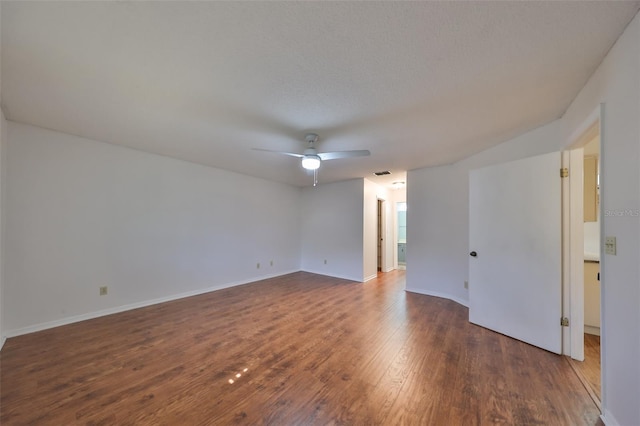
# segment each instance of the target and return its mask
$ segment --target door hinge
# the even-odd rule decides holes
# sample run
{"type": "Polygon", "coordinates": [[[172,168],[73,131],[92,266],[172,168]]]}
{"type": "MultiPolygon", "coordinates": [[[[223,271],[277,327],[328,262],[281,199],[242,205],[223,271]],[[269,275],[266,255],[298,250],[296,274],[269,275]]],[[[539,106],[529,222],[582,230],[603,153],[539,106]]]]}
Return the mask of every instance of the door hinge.
{"type": "Polygon", "coordinates": [[[560,325],[566,327],[570,326],[569,325],[569,319],[566,317],[562,317],[560,321],[560,325]]]}
{"type": "Polygon", "coordinates": [[[569,176],[569,172],[568,168],[561,168],[560,171],[560,177],[563,178],[567,177],[569,176]]]}

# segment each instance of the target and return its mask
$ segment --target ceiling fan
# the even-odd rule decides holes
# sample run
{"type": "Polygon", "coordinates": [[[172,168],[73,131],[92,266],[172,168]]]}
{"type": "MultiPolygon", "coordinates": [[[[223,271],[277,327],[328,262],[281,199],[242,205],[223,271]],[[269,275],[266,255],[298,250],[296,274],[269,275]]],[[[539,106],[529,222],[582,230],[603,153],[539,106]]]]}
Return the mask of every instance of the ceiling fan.
{"type": "Polygon", "coordinates": [[[294,157],[301,158],[301,164],[303,168],[314,171],[314,186],[317,186],[317,171],[320,167],[321,161],[346,158],[369,156],[371,151],[367,150],[331,151],[329,152],[318,152],[314,145],[318,140],[318,135],[314,133],[308,133],[305,137],[308,146],[302,154],[264,149],[256,148],[252,150],[269,152],[286,155],[294,157]]]}

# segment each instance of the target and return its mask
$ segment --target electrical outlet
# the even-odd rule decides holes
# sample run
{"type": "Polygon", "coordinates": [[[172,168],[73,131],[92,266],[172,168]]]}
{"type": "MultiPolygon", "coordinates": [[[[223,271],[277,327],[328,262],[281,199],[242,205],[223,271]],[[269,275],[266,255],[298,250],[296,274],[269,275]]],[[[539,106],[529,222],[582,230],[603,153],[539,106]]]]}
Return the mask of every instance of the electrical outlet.
{"type": "Polygon", "coordinates": [[[605,237],[605,254],[614,255],[616,255],[617,248],[616,245],[616,237],[605,237]]]}
{"type": "Polygon", "coordinates": [[[467,282],[465,279],[464,284],[464,288],[467,289],[469,288],[468,280],[467,282]]]}
{"type": "Polygon", "coordinates": [[[258,261],[256,268],[259,269],[260,269],[260,264],[258,261]]]}
{"type": "Polygon", "coordinates": [[[324,260],[324,264],[326,265],[327,264],[327,260],[325,258],[324,260]]]}
{"type": "Polygon", "coordinates": [[[103,296],[108,294],[108,287],[106,286],[103,286],[99,287],[99,295],[102,296],[103,296]]]}

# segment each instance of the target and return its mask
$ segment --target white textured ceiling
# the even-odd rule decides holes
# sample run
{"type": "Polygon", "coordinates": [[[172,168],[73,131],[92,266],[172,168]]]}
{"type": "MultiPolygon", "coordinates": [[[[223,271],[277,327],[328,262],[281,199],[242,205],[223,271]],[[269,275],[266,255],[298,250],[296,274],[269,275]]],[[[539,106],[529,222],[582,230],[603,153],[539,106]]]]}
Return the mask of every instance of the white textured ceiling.
{"type": "Polygon", "coordinates": [[[320,183],[358,177],[374,178],[372,172],[387,169],[395,173],[386,181],[394,181],[401,171],[454,162],[560,117],[639,8],[638,2],[81,2],[2,2],[2,107],[8,119],[304,187],[312,182],[295,158],[251,151],[252,147],[301,152],[305,133],[312,130],[320,135],[320,150],[370,149],[371,157],[324,162],[320,171],[320,183]]]}

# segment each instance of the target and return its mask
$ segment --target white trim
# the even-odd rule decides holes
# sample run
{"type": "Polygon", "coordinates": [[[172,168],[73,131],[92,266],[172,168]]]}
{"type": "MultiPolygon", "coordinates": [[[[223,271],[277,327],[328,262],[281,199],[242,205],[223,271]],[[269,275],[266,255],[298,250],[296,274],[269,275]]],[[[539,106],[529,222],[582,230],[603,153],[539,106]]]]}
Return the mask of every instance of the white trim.
{"type": "Polygon", "coordinates": [[[467,307],[469,306],[469,302],[459,298],[450,295],[445,293],[435,292],[412,288],[407,287],[404,291],[435,297],[447,299],[457,303],[463,306],[467,307]]]}
{"type": "MultiPolygon", "coordinates": [[[[604,219],[604,207],[606,192],[604,175],[605,167],[606,141],[606,125],[605,121],[606,107],[606,103],[600,103],[597,110],[599,113],[600,137],[600,178],[599,201],[600,233],[601,242],[600,245],[600,304],[601,308],[600,323],[601,334],[600,349],[600,361],[601,405],[603,413],[608,413],[606,408],[607,404],[607,395],[605,386],[607,382],[606,373],[607,360],[606,359],[607,338],[605,330],[606,324],[606,310],[605,306],[606,292],[606,270],[607,262],[605,258],[604,245],[602,242],[605,236],[604,219]]],[[[610,412],[608,417],[614,418],[610,412]]]]}
{"type": "MultiPolygon", "coordinates": [[[[563,178],[561,183],[562,189],[562,285],[561,289],[562,293],[562,316],[571,318],[572,307],[571,300],[571,278],[571,228],[571,190],[571,172],[569,178],[563,178]]],[[[562,355],[572,356],[572,339],[573,335],[572,330],[573,321],[571,319],[569,327],[562,327],[562,355]]],[[[562,151],[562,167],[571,169],[570,158],[571,151],[562,151]]]]}
{"type": "Polygon", "coordinates": [[[600,336],[600,327],[597,327],[586,325],[584,327],[584,333],[593,335],[600,336]]]}
{"type": "Polygon", "coordinates": [[[567,315],[570,319],[570,354],[571,358],[580,361],[584,361],[584,211],[583,196],[584,192],[583,174],[584,148],[577,148],[569,151],[570,160],[569,193],[569,262],[569,297],[570,309],[567,315]]]}
{"type": "Polygon", "coordinates": [[[124,305],[87,313],[28,326],[13,330],[6,331],[6,338],[14,337],[35,332],[104,316],[131,310],[171,301],[194,296],[241,285],[285,275],[300,271],[298,270],[292,270],[286,272],[243,280],[177,294],[149,300],[124,305]]]}
{"type": "Polygon", "coordinates": [[[618,426],[620,425],[612,414],[612,413],[605,409],[604,408],[603,413],[600,417],[603,422],[606,426],[618,426]]]}
{"type": "Polygon", "coordinates": [[[364,278],[363,282],[366,282],[371,280],[377,278],[377,274],[377,273],[364,278]]]}

